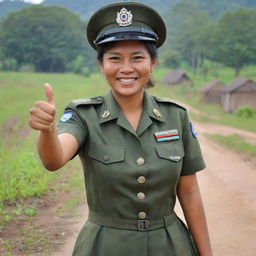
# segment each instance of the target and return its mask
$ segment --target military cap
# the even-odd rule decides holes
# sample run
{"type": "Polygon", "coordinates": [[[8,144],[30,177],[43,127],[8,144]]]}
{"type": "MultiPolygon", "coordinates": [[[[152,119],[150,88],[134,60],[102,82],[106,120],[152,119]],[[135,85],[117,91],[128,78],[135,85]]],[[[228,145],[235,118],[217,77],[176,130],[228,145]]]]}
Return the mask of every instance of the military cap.
{"type": "Polygon", "coordinates": [[[166,38],[166,29],[164,21],[158,13],[153,9],[141,3],[135,2],[128,2],[118,2],[107,5],[101,8],[93,14],[88,23],[87,30],[87,38],[91,46],[96,49],[98,45],[114,41],[129,40],[142,40],[155,42],[157,47],[160,47],[164,42],[166,38]]]}

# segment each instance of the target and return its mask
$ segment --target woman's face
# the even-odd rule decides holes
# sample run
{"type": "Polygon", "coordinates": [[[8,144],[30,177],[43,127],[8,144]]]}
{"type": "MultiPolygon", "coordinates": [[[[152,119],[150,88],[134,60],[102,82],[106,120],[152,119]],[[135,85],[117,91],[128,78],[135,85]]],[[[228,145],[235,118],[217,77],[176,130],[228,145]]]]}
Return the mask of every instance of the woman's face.
{"type": "Polygon", "coordinates": [[[148,82],[150,74],[156,64],[156,59],[152,60],[149,53],[143,43],[139,41],[119,41],[106,51],[103,56],[103,60],[99,64],[102,73],[105,75],[108,82],[112,88],[113,94],[117,96],[133,96],[142,93],[144,89],[145,84],[148,82]]]}

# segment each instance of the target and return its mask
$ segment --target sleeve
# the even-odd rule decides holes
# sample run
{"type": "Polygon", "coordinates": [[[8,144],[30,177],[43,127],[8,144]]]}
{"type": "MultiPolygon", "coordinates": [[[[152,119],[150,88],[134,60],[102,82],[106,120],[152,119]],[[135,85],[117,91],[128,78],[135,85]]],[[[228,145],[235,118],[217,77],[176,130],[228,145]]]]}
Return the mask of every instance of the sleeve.
{"type": "Polygon", "coordinates": [[[81,146],[85,141],[87,137],[88,131],[86,124],[81,118],[77,112],[72,109],[68,108],[66,108],[57,126],[57,134],[68,133],[74,136],[77,139],[79,150],[81,146]]]}
{"type": "Polygon", "coordinates": [[[192,174],[205,168],[205,163],[203,159],[202,154],[198,140],[196,132],[188,118],[187,112],[185,112],[186,113],[185,115],[183,127],[182,137],[184,145],[184,149],[185,153],[183,160],[183,164],[181,172],[181,176],[186,175],[192,174]]]}

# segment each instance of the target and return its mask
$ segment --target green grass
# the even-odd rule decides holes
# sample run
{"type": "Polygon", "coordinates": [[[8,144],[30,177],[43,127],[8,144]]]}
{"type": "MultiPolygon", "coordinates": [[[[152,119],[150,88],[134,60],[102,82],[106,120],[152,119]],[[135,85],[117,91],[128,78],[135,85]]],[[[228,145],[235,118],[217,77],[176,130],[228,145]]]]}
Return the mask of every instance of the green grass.
{"type": "Polygon", "coordinates": [[[211,134],[213,135],[207,135],[209,138],[225,146],[230,149],[240,152],[251,154],[251,155],[256,156],[256,145],[243,141],[245,140],[241,137],[236,135],[232,135],[226,136],[215,134],[211,134]]]}

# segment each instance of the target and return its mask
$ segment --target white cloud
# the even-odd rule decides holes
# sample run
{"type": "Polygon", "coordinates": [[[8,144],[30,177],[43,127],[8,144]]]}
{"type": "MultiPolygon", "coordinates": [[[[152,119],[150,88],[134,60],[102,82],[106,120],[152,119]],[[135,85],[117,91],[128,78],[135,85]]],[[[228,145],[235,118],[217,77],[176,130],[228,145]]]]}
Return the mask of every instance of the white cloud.
{"type": "Polygon", "coordinates": [[[24,2],[30,3],[39,4],[43,2],[45,0],[24,0],[24,2]]]}

